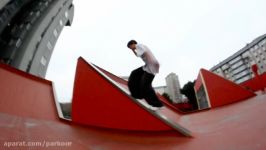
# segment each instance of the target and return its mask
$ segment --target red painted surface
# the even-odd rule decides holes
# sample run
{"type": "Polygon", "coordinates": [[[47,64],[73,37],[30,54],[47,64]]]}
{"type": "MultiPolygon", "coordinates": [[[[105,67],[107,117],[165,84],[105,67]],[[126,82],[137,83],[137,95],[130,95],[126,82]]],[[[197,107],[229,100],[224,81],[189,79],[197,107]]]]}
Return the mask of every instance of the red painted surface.
{"type": "Polygon", "coordinates": [[[215,74],[204,69],[201,69],[200,72],[204,81],[204,82],[208,96],[209,96],[209,100],[211,104],[212,109],[213,108],[229,104],[239,101],[247,99],[256,95],[252,92],[234,83],[215,74]]]}
{"type": "Polygon", "coordinates": [[[203,84],[201,74],[199,73],[196,81],[194,87],[194,91],[198,91],[202,84],[203,84]]]}
{"type": "Polygon", "coordinates": [[[257,64],[255,64],[251,66],[252,71],[256,78],[257,77],[259,76],[258,70],[258,68],[257,64]]]}
{"type": "Polygon", "coordinates": [[[97,149],[106,149],[115,150],[119,149],[136,150],[142,149],[149,150],[176,150],[193,150],[197,149],[216,150],[241,149],[248,150],[266,150],[266,144],[265,134],[266,130],[266,120],[261,118],[261,114],[266,114],[266,95],[261,96],[222,107],[218,109],[213,109],[206,111],[185,115],[181,117],[180,122],[184,125],[190,127],[195,134],[195,138],[187,138],[183,136],[175,134],[175,132],[135,132],[116,130],[112,130],[100,128],[95,128],[87,126],[82,126],[56,121],[43,120],[0,113],[0,131],[1,135],[0,142],[0,149],[9,149],[11,148],[4,147],[4,142],[8,141],[43,142],[43,141],[50,142],[71,142],[71,146],[35,147],[12,147],[11,149],[69,149],[74,150],[97,149]]]}
{"type": "Polygon", "coordinates": [[[177,113],[185,114],[188,113],[194,112],[196,111],[192,111],[192,107],[191,105],[187,103],[183,103],[175,104],[171,103],[161,95],[157,93],[157,95],[161,101],[162,101],[164,105],[175,111],[177,113]]]}
{"type": "Polygon", "coordinates": [[[251,90],[254,91],[264,90],[265,87],[266,89],[266,73],[259,75],[255,77],[240,84],[241,86],[246,87],[246,88],[251,90]]]}
{"type": "Polygon", "coordinates": [[[76,73],[73,96],[72,107],[72,120],[77,123],[82,124],[100,127],[119,129],[132,130],[154,131],[169,130],[173,130],[173,129],[152,115],[130,99],[130,97],[124,93],[118,88],[108,81],[95,70],[92,66],[87,63],[81,58],[79,58],[76,73]]]}
{"type": "Polygon", "coordinates": [[[58,120],[58,116],[55,105],[54,97],[52,89],[52,85],[50,81],[45,80],[23,72],[0,63],[0,113],[6,113],[11,114],[23,117],[29,117],[41,119],[58,120]]]}
{"type": "Polygon", "coordinates": [[[95,66],[101,71],[113,80],[119,83],[120,84],[125,85],[123,86],[127,86],[127,81],[111,73],[107,71],[102,68],[99,67],[99,66],[93,65],[95,66]]]}
{"type": "MultiPolygon", "coordinates": [[[[55,107],[49,97],[50,93],[45,88],[49,82],[10,68],[6,66],[0,65],[1,88],[0,121],[0,149],[73,149],[77,150],[90,149],[123,149],[132,150],[141,149],[162,150],[160,149],[171,150],[175,149],[184,150],[207,149],[216,150],[241,149],[250,150],[266,150],[266,141],[265,137],[266,129],[266,120],[262,118],[262,114],[266,114],[266,95],[259,96],[225,106],[218,109],[213,109],[180,116],[179,121],[181,125],[189,128],[195,134],[194,138],[187,138],[171,131],[155,132],[142,132],[96,128],[89,126],[82,126],[75,124],[60,121],[49,117],[55,115],[54,111],[55,107]],[[16,90],[21,88],[21,86],[26,88],[32,84],[35,89],[29,89],[35,92],[26,92],[27,98],[22,96],[21,99],[26,104],[31,103],[32,99],[28,99],[34,96],[36,91],[42,91],[44,96],[49,98],[42,105],[43,108],[50,109],[46,114],[47,117],[43,118],[39,113],[42,108],[37,105],[33,107],[27,107],[32,114],[20,114],[18,110],[23,110],[24,105],[17,100],[13,102],[14,95],[21,95],[16,90]],[[49,145],[30,147],[24,147],[18,146],[12,147],[8,147],[3,144],[11,141],[40,142],[46,144],[50,142],[70,142],[71,146],[47,146],[49,145]],[[6,105],[6,109],[1,105],[6,101],[12,101],[13,105],[16,105],[17,111],[3,112],[3,110],[11,108],[12,110],[12,105],[6,105]],[[7,85],[9,90],[5,90],[1,84],[5,82],[4,79],[9,80],[12,79],[9,83],[14,85],[7,85]],[[5,97],[3,100],[2,93],[4,93],[5,97]],[[21,85],[23,83],[26,85],[21,85]]],[[[135,117],[134,115],[129,117],[135,117]]]]}

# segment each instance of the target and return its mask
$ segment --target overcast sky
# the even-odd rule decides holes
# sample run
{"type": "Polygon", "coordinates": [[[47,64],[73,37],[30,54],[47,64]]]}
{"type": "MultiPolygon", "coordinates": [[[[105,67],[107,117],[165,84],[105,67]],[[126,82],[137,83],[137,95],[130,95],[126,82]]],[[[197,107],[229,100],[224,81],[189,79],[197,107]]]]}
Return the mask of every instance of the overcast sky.
{"type": "Polygon", "coordinates": [[[196,78],[200,68],[210,69],[210,68],[231,55],[262,34],[266,33],[266,0],[151,0],[74,0],[75,10],[74,22],[71,27],[66,27],[61,34],[56,46],[51,60],[49,66],[46,78],[55,82],[59,101],[70,101],[72,97],[73,83],[77,59],[80,55],[87,60],[119,76],[128,76],[132,70],[144,64],[139,58],[135,57],[131,51],[125,46],[129,40],[134,39],[150,48],[161,64],[160,72],[156,77],[153,84],[155,86],[165,85],[165,77],[172,72],[176,73],[179,77],[182,86],[188,81],[196,78]]]}

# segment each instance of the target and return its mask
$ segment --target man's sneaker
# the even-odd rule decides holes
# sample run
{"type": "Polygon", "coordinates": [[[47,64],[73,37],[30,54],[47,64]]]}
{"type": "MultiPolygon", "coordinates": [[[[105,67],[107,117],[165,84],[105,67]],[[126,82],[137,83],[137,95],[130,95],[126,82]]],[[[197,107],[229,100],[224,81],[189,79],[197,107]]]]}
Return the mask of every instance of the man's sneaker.
{"type": "Polygon", "coordinates": [[[163,108],[165,107],[161,106],[163,107],[159,107],[149,106],[149,109],[153,111],[158,111],[162,109],[163,108]]]}

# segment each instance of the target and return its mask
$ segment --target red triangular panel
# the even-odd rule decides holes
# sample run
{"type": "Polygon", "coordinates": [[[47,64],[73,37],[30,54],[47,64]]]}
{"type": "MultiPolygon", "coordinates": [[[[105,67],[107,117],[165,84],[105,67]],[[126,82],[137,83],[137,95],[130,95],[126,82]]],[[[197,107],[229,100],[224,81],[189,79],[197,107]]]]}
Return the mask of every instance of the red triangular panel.
{"type": "Polygon", "coordinates": [[[205,85],[206,91],[208,95],[211,106],[213,108],[221,106],[235,102],[247,99],[256,95],[252,92],[238,85],[233,82],[223,78],[218,75],[215,74],[204,69],[201,69],[200,72],[202,76],[204,85],[205,85]]]}
{"type": "Polygon", "coordinates": [[[82,124],[100,127],[120,129],[130,130],[151,131],[174,130],[172,128],[154,116],[130,99],[130,97],[124,93],[117,87],[100,74],[93,66],[89,64],[83,59],[79,58],[77,66],[74,88],[73,96],[72,109],[72,120],[77,123],[82,124]]]}
{"type": "Polygon", "coordinates": [[[54,95],[52,87],[52,82],[29,74],[11,67],[7,65],[0,64],[0,113],[4,113],[8,114],[15,115],[22,117],[33,118],[49,120],[58,121],[59,119],[56,109],[54,95]]]}

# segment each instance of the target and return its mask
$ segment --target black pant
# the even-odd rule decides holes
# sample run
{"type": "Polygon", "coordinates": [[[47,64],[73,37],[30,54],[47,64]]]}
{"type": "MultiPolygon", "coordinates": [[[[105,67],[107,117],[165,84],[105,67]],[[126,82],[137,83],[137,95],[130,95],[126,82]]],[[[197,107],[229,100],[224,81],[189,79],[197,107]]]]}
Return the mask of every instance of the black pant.
{"type": "Polygon", "coordinates": [[[132,71],[129,78],[128,85],[130,91],[132,96],[135,98],[141,99],[144,98],[147,102],[149,104],[155,107],[162,107],[163,105],[161,101],[158,98],[152,86],[152,82],[155,76],[143,70],[142,67],[132,71]]]}

